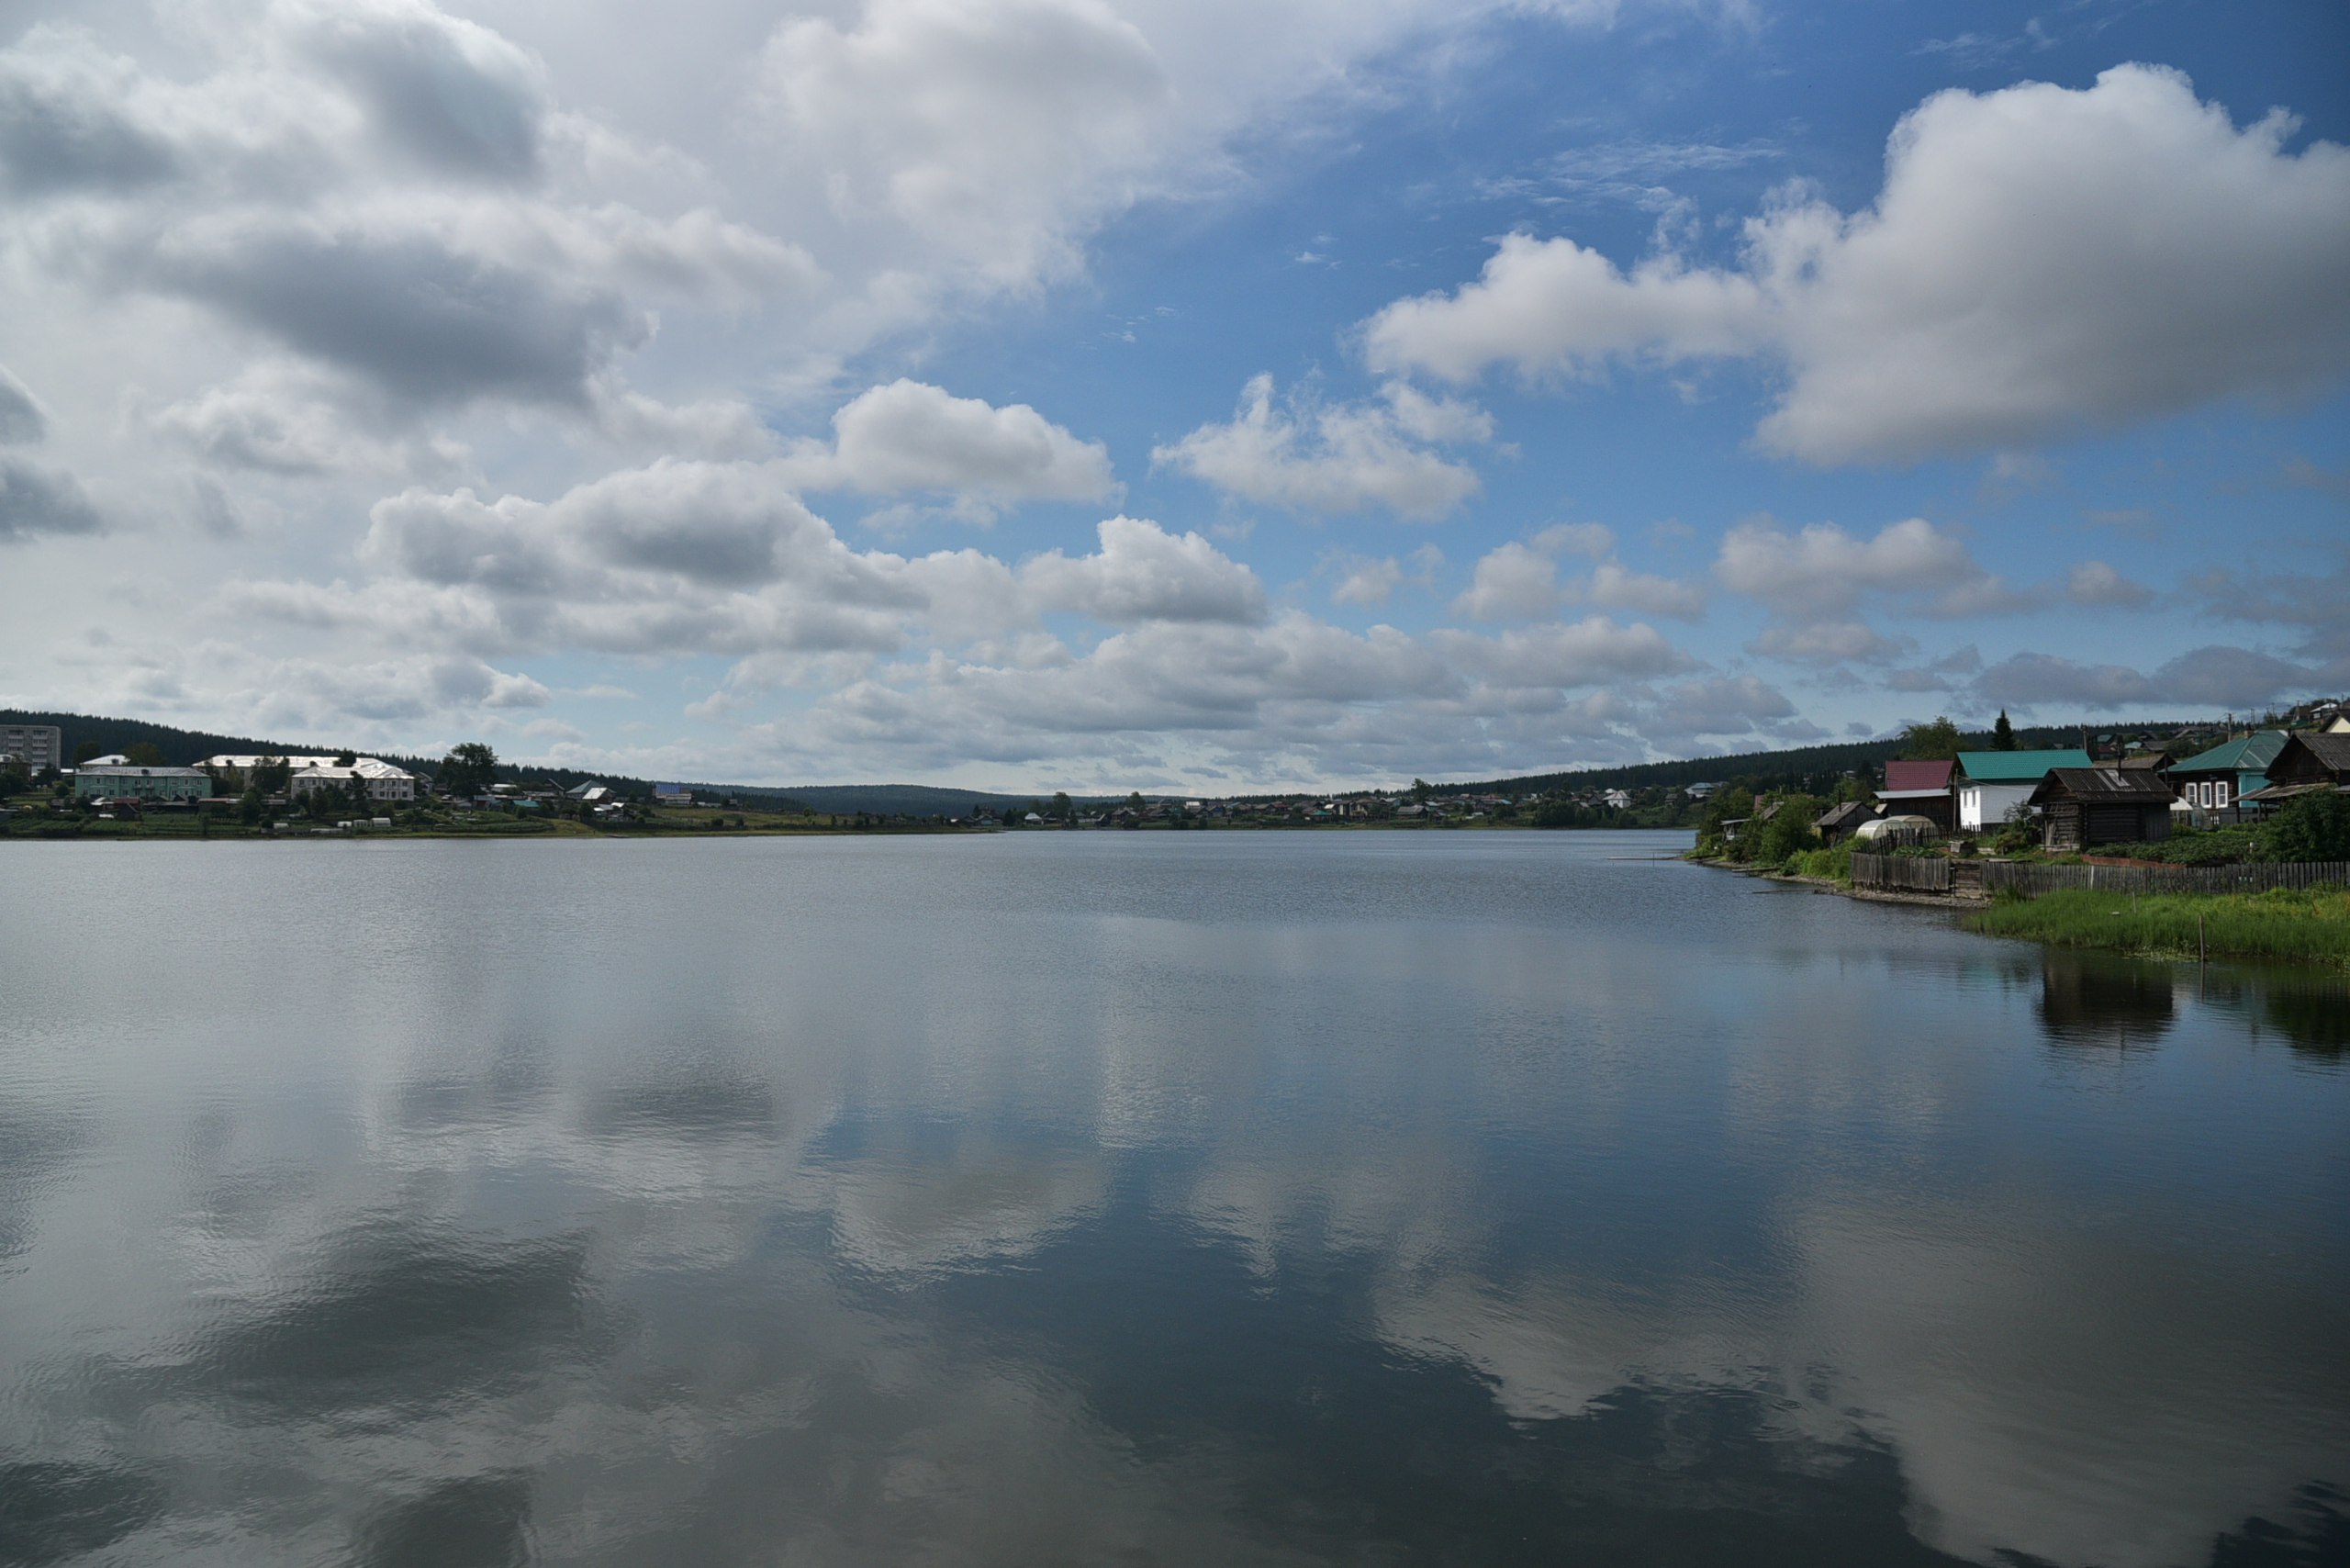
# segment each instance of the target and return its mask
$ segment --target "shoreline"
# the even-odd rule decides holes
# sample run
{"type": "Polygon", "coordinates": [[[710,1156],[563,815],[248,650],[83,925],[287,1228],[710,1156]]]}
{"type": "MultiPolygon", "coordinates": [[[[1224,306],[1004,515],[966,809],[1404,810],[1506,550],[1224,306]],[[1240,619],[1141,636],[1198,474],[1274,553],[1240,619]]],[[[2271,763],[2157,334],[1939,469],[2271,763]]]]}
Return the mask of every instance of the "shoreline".
{"type": "MultiPolygon", "coordinates": [[[[1075,833],[1220,834],[1369,832],[1436,833],[1686,833],[1684,828],[1546,828],[1525,823],[1485,822],[1441,825],[1415,822],[1294,822],[1204,824],[1195,827],[1003,827],[1000,825],[912,822],[866,825],[708,827],[590,827],[569,818],[496,828],[369,826],[348,831],[306,826],[277,832],[252,831],[239,824],[214,831],[172,828],[157,832],[140,823],[129,832],[76,823],[72,831],[11,831],[0,827],[0,844],[92,842],[247,843],[374,839],[496,840],[593,839],[680,840],[897,835],[970,836],[1075,833]]],[[[1677,853],[1657,858],[1684,859],[1677,853]]]]}
{"type": "Polygon", "coordinates": [[[1939,909],[1959,915],[1959,928],[1990,939],[2035,942],[2043,947],[2102,951],[2161,961],[2277,962],[2333,972],[2350,968],[2350,889],[2299,893],[2186,892],[2146,894],[2068,889],[2018,901],[1852,887],[1830,879],[1753,868],[1718,860],[1693,858],[1690,863],[1863,902],[1939,909]],[[2338,914],[2326,904],[2329,899],[2341,905],[2338,914]]]}

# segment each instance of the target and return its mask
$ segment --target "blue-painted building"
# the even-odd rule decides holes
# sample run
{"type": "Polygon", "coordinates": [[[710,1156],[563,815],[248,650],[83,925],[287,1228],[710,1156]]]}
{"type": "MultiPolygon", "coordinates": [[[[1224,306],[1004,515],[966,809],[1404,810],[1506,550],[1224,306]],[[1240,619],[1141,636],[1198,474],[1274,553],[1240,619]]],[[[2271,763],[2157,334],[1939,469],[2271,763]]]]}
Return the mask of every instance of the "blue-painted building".
{"type": "Polygon", "coordinates": [[[2197,812],[2232,812],[2243,796],[2268,786],[2267,770],[2289,737],[2283,730],[2264,730],[2232,739],[2173,765],[2167,775],[2180,802],[2197,812]]]}

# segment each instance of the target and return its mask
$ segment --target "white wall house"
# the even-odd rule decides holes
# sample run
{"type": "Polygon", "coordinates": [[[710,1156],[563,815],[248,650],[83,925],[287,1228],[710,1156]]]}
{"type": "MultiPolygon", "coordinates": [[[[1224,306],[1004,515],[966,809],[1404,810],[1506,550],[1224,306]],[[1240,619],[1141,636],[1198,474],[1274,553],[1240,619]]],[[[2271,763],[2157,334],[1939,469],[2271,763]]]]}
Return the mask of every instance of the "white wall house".
{"type": "Polygon", "coordinates": [[[2026,806],[2049,770],[2060,767],[2088,768],[2094,765],[2086,752],[2078,749],[1964,752],[1959,754],[1953,779],[1960,831],[1981,832],[2001,826],[2026,806]]]}

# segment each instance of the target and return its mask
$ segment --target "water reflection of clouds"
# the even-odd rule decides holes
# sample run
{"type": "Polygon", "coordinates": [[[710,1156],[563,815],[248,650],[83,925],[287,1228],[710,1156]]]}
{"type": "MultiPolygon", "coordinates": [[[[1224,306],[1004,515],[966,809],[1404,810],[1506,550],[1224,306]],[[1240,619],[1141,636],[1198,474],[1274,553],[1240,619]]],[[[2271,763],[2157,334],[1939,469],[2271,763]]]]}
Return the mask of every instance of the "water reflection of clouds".
{"type": "Polygon", "coordinates": [[[1897,1457],[1910,1492],[1910,1525],[1924,1542],[1973,1562],[2015,1553],[2053,1562],[2152,1565],[2202,1561],[2216,1537],[2255,1510],[2282,1512],[2303,1480],[2350,1473],[2339,1415],[2350,1394],[2337,1353],[2344,1314],[2322,1283],[2199,1275],[2185,1289],[2147,1280],[2143,1260],[2023,1218],[1995,1233],[1971,1213],[1922,1214],[1858,1200],[1795,1215],[1791,1294],[1690,1287],[1668,1297],[1634,1297],[1565,1275],[1505,1284],[1466,1274],[1411,1277],[1399,1272],[1378,1292],[1378,1330],[1401,1350],[1457,1359],[1490,1383],[1498,1405],[1522,1421],[1581,1417],[1633,1384],[1687,1389],[1759,1387],[1767,1394],[1768,1428],[1799,1443],[1880,1442],[1897,1457]]]}
{"type": "MultiPolygon", "coordinates": [[[[247,1029],[226,1047],[247,1082],[231,1111],[201,1097],[156,1122],[80,1123],[73,1150],[181,1126],[173,1169],[128,1193],[25,1187],[34,1264],[79,1269],[70,1238],[95,1220],[166,1242],[115,1282],[140,1300],[193,1279],[203,1298],[107,1319],[106,1354],[19,1390],[77,1475],[145,1474],[192,1451],[221,1457],[169,1473],[180,1508],[250,1560],[428,1561],[431,1543],[646,1564],[796,1551],[811,1561],[1273,1560],[1395,1546],[1373,1493],[1516,1478],[1558,1510],[1650,1508],[1658,1540],[1690,1519],[1790,1517],[1819,1476],[1878,1476],[1852,1515],[1888,1532],[1872,1563],[1928,1556],[1901,1532],[1974,1559],[2001,1549],[2124,1567],[2200,1558],[2215,1535],[2311,1477],[2350,1473],[2341,1443],[2339,1237],[2283,1232],[2312,1262],[2131,1241],[2177,1194],[2151,1154],[2086,1196],[2049,1165],[1983,1154],[2044,1053],[2004,1047],[2111,1014],[2109,997],[2019,949],[1887,929],[1835,963],[1799,945],[1795,985],[1697,966],[1667,942],[1484,920],[1321,920],[1303,928],[1146,917],[1147,889],[1075,924],[923,932],[925,961],[875,976],[857,958],[875,930],[802,931],[796,962],[722,949],[689,995],[647,979],[711,947],[707,928],[656,934],[627,962],[564,961],[493,930],[414,940],[408,957],[453,976],[445,992],[373,967],[341,984],[351,1026],[307,1050],[247,1029]],[[1154,1425],[1116,1385],[1156,1353],[1200,1387],[1189,1426],[1154,1425]],[[1365,1442],[1421,1400],[1429,1420],[1368,1458],[1323,1423],[1360,1415],[1365,1442]],[[1184,1305],[1146,1315],[1116,1293],[1158,1286],[1184,1305]],[[102,1383],[114,1390],[106,1425],[75,1404],[102,1383]],[[240,1518],[231,1501],[274,1486],[274,1504],[240,1518]],[[1101,1292],[1082,1326],[1062,1297],[1101,1292]]],[[[2190,1061],[2217,1010],[2273,1004],[2171,994],[2165,1052],[2190,1061]]],[[[136,1490],[115,1516],[125,1562],[178,1544],[136,1490]]],[[[1363,907],[1409,909],[1409,899],[1365,873],[1363,907]]],[[[0,1159],[0,1181],[64,1166],[0,1159]]],[[[738,919],[758,901],[721,889],[719,913],[738,919]]]]}
{"type": "Polygon", "coordinates": [[[955,1137],[948,1151],[867,1144],[854,1159],[830,1161],[820,1176],[838,1252],[862,1269],[902,1275],[1020,1257],[1101,1212],[1113,1178],[1112,1159],[1094,1148],[1054,1150],[973,1135],[955,1137]]]}

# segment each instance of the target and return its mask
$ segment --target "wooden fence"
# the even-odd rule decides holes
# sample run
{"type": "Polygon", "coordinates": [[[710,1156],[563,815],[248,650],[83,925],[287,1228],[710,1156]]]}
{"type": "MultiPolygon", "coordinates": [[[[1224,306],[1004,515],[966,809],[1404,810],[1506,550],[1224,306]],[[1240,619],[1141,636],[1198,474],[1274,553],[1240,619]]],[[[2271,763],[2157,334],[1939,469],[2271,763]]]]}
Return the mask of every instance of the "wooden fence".
{"type": "Polygon", "coordinates": [[[1855,852],[1851,862],[1855,888],[1947,894],[1953,892],[1953,871],[1964,873],[1961,880],[1978,885],[1985,897],[2005,890],[2031,898],[2055,890],[2085,890],[2127,893],[2197,892],[2201,893],[2252,892],[2276,889],[2350,888],[2350,863],[2330,862],[2162,868],[2017,863],[1987,860],[1961,861],[1855,852]]]}
{"type": "Polygon", "coordinates": [[[2203,893],[2254,892],[2269,890],[2350,886],[2350,862],[2258,863],[2210,867],[2130,867],[2083,865],[2048,865],[1989,862],[1981,867],[1986,893],[2008,890],[2030,898],[2053,890],[2078,890],[2137,893],[2186,892],[2203,893]]]}
{"type": "Polygon", "coordinates": [[[1950,892],[1953,862],[1945,858],[1855,853],[1852,859],[1853,882],[1855,887],[1942,893],[1950,892]]]}

